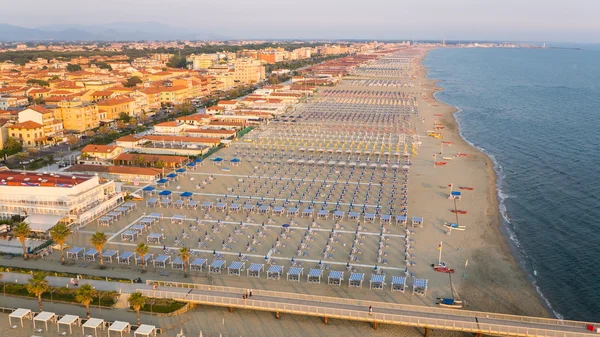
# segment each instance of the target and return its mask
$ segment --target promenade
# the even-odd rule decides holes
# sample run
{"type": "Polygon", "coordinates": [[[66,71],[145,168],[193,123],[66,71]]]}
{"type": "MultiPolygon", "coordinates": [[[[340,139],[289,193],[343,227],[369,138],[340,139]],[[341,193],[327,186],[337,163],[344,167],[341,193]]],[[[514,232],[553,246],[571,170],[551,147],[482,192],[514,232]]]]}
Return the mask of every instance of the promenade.
{"type": "MultiPolygon", "coordinates": [[[[138,291],[151,298],[169,298],[199,304],[226,307],[232,312],[235,308],[273,312],[275,318],[280,318],[282,314],[289,314],[322,317],[324,323],[328,323],[329,319],[336,319],[369,322],[375,329],[381,324],[390,324],[425,328],[425,336],[429,334],[429,329],[469,332],[478,335],[571,337],[598,336],[595,332],[585,330],[590,323],[501,314],[446,309],[349,299],[260,290],[254,290],[252,298],[245,300],[241,296],[247,289],[228,287],[148,280],[146,284],[135,284],[90,280],[82,280],[79,285],[88,283],[100,290],[113,291],[128,294],[138,291]],[[373,306],[373,314],[368,313],[368,306],[373,306]],[[155,282],[159,285],[158,290],[152,289],[155,282]]],[[[27,274],[4,273],[4,279],[24,283],[32,276],[27,274]]],[[[64,286],[69,282],[69,278],[47,276],[51,286],[64,286]]]]}

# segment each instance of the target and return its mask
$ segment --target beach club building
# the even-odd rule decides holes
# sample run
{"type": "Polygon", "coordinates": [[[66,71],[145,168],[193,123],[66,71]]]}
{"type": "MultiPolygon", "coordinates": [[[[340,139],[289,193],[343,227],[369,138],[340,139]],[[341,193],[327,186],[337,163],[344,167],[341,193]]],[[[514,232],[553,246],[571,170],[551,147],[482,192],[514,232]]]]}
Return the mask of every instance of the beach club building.
{"type": "Polygon", "coordinates": [[[84,225],[106,211],[113,208],[119,203],[123,201],[123,194],[117,191],[115,183],[111,181],[100,183],[98,176],[48,174],[44,173],[23,171],[14,171],[6,169],[0,171],[0,218],[9,218],[14,215],[26,217],[25,221],[29,223],[32,231],[44,233],[60,222],[71,224],[84,225]]]}

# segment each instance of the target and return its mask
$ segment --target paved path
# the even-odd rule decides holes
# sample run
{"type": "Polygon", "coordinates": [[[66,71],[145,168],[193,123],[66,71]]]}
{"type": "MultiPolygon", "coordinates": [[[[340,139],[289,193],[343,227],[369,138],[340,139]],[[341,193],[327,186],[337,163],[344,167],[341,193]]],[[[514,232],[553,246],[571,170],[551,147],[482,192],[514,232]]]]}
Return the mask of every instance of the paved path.
{"type": "MultiPolygon", "coordinates": [[[[523,336],[550,336],[572,337],[599,336],[585,328],[588,323],[550,319],[436,308],[335,298],[331,297],[315,296],[255,290],[252,297],[246,301],[241,298],[246,289],[203,285],[172,283],[161,284],[158,290],[153,290],[152,285],[92,280],[81,280],[79,284],[90,284],[99,290],[116,291],[129,294],[138,291],[149,297],[162,298],[171,298],[183,301],[219,306],[243,308],[257,310],[363,321],[377,323],[394,324],[487,334],[523,336]],[[368,313],[368,305],[373,305],[373,315],[368,313]]],[[[4,273],[3,280],[24,283],[30,278],[31,274],[4,273]]],[[[54,286],[64,286],[69,283],[70,278],[47,276],[49,283],[54,286]]]]}

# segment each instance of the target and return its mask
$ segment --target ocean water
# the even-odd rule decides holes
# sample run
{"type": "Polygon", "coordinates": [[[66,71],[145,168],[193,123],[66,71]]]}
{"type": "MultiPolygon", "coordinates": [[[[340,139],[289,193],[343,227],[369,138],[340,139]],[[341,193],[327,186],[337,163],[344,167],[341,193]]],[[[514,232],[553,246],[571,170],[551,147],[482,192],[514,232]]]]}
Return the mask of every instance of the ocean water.
{"type": "Polygon", "coordinates": [[[498,175],[498,191],[504,222],[504,230],[515,248],[515,254],[543,298],[557,317],[600,322],[600,133],[600,50],[516,49],[441,49],[431,51],[423,64],[429,69],[429,77],[441,81],[439,85],[446,90],[435,94],[438,99],[459,108],[457,116],[463,138],[493,157],[498,175]]]}

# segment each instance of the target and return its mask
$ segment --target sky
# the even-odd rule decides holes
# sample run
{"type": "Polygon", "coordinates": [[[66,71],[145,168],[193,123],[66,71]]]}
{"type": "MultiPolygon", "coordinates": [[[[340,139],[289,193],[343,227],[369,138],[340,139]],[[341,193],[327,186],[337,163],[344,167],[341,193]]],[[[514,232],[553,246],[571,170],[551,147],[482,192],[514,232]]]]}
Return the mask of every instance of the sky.
{"type": "Polygon", "coordinates": [[[117,21],[138,22],[153,21],[178,27],[193,32],[212,33],[239,39],[380,39],[491,40],[522,41],[600,42],[600,0],[359,0],[132,0],[106,0],[92,2],[77,0],[2,1],[0,22],[30,28],[56,24],[105,24],[117,21]]]}

